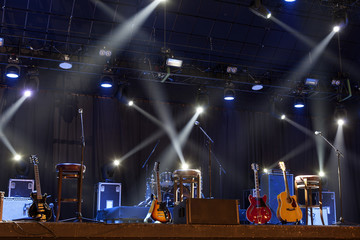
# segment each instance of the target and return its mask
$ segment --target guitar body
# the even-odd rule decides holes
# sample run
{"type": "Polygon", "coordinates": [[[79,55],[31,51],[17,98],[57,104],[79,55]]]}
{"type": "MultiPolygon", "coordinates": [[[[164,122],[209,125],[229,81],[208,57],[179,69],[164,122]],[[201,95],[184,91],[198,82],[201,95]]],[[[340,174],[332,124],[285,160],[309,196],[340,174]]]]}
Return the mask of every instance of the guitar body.
{"type": "Polygon", "coordinates": [[[45,193],[41,199],[37,199],[37,193],[35,192],[34,191],[31,195],[33,202],[28,211],[28,215],[31,217],[36,219],[40,221],[47,221],[51,218],[52,214],[51,208],[50,208],[46,202],[47,195],[45,193]]]}
{"type": "Polygon", "coordinates": [[[266,205],[267,197],[266,195],[263,196],[258,198],[254,197],[251,195],[249,195],[249,199],[250,205],[247,210],[246,213],[247,220],[255,224],[264,224],[270,221],[272,215],[271,212],[270,208],[266,205]]]}
{"type": "Polygon", "coordinates": [[[285,192],[281,192],[277,197],[278,202],[277,215],[278,219],[283,222],[299,222],[302,218],[302,212],[297,202],[297,199],[295,195],[288,198],[287,193],[285,192]]]}
{"type": "Polygon", "coordinates": [[[162,223],[166,223],[170,221],[171,219],[171,215],[169,211],[166,206],[166,202],[159,202],[155,199],[152,201],[154,201],[153,210],[151,214],[151,218],[155,221],[158,221],[162,223]]]}

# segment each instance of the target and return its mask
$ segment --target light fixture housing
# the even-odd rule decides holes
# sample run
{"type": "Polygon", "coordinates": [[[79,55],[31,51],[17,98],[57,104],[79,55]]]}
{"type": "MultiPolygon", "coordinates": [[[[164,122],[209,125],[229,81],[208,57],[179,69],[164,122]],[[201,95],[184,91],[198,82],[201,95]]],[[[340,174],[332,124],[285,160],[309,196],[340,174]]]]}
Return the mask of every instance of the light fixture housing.
{"type": "Polygon", "coordinates": [[[70,56],[68,55],[63,55],[63,57],[64,61],[59,64],[59,67],[63,69],[67,70],[72,68],[72,63],[70,61],[70,56]]]}
{"type": "Polygon", "coordinates": [[[304,84],[308,86],[316,87],[318,84],[319,80],[315,78],[306,78],[304,84]]]}
{"type": "Polygon", "coordinates": [[[224,100],[229,101],[231,101],[235,99],[235,85],[231,82],[229,81],[225,83],[224,92],[224,100]]]}
{"type": "Polygon", "coordinates": [[[166,63],[167,66],[181,68],[183,63],[183,61],[178,59],[172,58],[167,58],[166,63]]]}
{"type": "Polygon", "coordinates": [[[335,121],[339,124],[337,125],[342,125],[346,122],[347,118],[347,111],[343,105],[339,104],[338,104],[335,109],[334,114],[335,121]]]}
{"type": "Polygon", "coordinates": [[[208,92],[205,86],[200,86],[197,91],[196,101],[196,105],[201,107],[205,109],[206,108],[209,106],[209,97],[208,92]]]}
{"type": "Polygon", "coordinates": [[[263,90],[263,86],[261,82],[262,81],[256,80],[255,79],[254,84],[252,87],[252,90],[257,91],[261,90],[262,88],[263,90]]]}
{"type": "Polygon", "coordinates": [[[114,80],[113,82],[113,80],[112,76],[108,75],[103,75],[101,78],[100,86],[103,88],[112,88],[114,80]]]}
{"type": "Polygon", "coordinates": [[[271,12],[263,5],[261,0],[254,0],[250,6],[250,10],[255,14],[266,19],[269,19],[271,16],[271,12]]]}
{"type": "Polygon", "coordinates": [[[5,69],[5,73],[6,77],[10,78],[15,79],[19,78],[20,74],[20,67],[16,64],[8,64],[5,69]]]}
{"type": "Polygon", "coordinates": [[[344,10],[340,10],[336,12],[335,11],[333,18],[333,31],[335,32],[339,32],[339,31],[347,26],[348,22],[347,12],[344,10]]]}
{"type": "Polygon", "coordinates": [[[294,107],[300,109],[300,108],[304,108],[305,104],[304,99],[301,97],[296,97],[294,103],[294,107]]]}

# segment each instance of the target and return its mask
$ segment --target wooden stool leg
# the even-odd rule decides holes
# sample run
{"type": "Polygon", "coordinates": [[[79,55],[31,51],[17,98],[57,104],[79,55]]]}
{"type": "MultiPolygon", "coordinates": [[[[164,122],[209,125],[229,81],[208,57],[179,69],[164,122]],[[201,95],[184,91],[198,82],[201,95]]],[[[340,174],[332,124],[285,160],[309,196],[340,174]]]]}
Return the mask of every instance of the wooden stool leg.
{"type": "Polygon", "coordinates": [[[310,202],[309,200],[310,204],[309,203],[310,207],[310,211],[311,225],[313,225],[313,211],[312,196],[312,190],[313,189],[309,188],[309,198],[310,202]]]}
{"type": "Polygon", "coordinates": [[[58,192],[57,203],[57,207],[56,222],[60,221],[59,220],[61,207],[61,201],[62,185],[62,181],[63,177],[62,170],[59,170],[58,177],[58,192]]]}
{"type": "MultiPolygon", "coordinates": [[[[80,214],[81,212],[81,202],[82,204],[81,193],[82,186],[81,175],[79,171],[77,181],[77,208],[78,210],[77,214],[80,214]]],[[[80,218],[83,216],[79,216],[80,218]]],[[[82,220],[80,219],[79,219],[80,221],[82,220]]]]}
{"type": "Polygon", "coordinates": [[[181,176],[180,181],[180,202],[184,201],[183,200],[183,180],[181,176]]]}
{"type": "Polygon", "coordinates": [[[322,191],[321,178],[319,181],[319,194],[318,192],[319,196],[319,200],[320,214],[321,219],[323,226],[324,224],[325,226],[323,217],[322,202],[322,191]]]}
{"type": "Polygon", "coordinates": [[[197,178],[197,198],[201,198],[201,177],[200,174],[197,178]]]}
{"type": "Polygon", "coordinates": [[[305,187],[304,185],[305,202],[305,206],[306,218],[306,225],[308,225],[308,204],[309,206],[308,201],[308,197],[307,184],[307,180],[306,179],[302,181],[304,181],[304,183],[305,187]]]}
{"type": "Polygon", "coordinates": [[[195,198],[195,187],[194,178],[192,178],[191,183],[191,198],[195,198]]]}

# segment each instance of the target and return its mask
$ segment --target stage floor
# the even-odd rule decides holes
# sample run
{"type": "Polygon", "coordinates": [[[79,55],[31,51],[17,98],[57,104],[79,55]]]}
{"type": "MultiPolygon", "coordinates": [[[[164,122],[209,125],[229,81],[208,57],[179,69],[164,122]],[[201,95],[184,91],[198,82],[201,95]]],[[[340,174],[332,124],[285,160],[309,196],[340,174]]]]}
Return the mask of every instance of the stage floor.
{"type": "Polygon", "coordinates": [[[180,224],[164,224],[142,223],[122,223],[118,224],[96,223],[90,223],[48,222],[44,223],[36,222],[12,222],[0,222],[0,238],[3,239],[360,239],[360,226],[313,226],[291,225],[202,225],[180,224]]]}

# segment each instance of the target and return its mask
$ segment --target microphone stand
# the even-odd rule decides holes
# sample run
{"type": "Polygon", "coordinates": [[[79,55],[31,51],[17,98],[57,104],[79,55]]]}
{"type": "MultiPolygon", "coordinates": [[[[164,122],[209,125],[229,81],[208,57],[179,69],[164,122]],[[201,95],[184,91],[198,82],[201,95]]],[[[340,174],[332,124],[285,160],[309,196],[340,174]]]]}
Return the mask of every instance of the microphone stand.
{"type": "Polygon", "coordinates": [[[81,222],[82,222],[82,212],[81,214],[82,209],[81,204],[82,206],[82,193],[83,175],[84,158],[85,142],[84,134],[83,117],[83,110],[81,107],[78,111],[80,115],[81,125],[81,146],[81,156],[80,175],[79,185],[78,202],[79,200],[78,207],[78,221],[81,222]]]}
{"type": "Polygon", "coordinates": [[[332,144],[323,136],[321,132],[317,132],[314,134],[321,136],[335,151],[337,155],[338,165],[338,170],[337,168],[338,174],[339,194],[340,206],[340,215],[339,222],[336,223],[339,225],[344,223],[343,213],[342,202],[342,190],[341,185],[342,187],[341,180],[341,174],[340,161],[340,157],[343,157],[344,159],[344,156],[339,149],[338,149],[332,144]]]}
{"type": "MultiPolygon", "coordinates": [[[[209,157],[208,167],[209,181],[209,198],[212,198],[212,187],[211,172],[211,168],[212,162],[211,155],[212,153],[211,146],[214,142],[211,138],[200,125],[201,124],[197,121],[195,121],[195,125],[199,127],[199,128],[206,137],[208,141],[209,157]]],[[[218,160],[216,159],[220,166],[221,168],[221,166],[218,160]]],[[[221,170],[220,173],[221,175],[221,170]]]]}
{"type": "MultiPolygon", "coordinates": [[[[146,170],[145,168],[146,174],[145,172],[146,184],[148,180],[147,176],[148,174],[148,164],[147,164],[150,158],[156,149],[160,141],[161,140],[158,140],[148,157],[144,162],[142,166],[143,169],[146,165],[146,170]]],[[[146,196],[146,193],[145,195],[145,200],[139,203],[137,206],[141,206],[141,205],[145,204],[145,206],[147,205],[149,200],[150,200],[150,196],[146,196]]]]}

